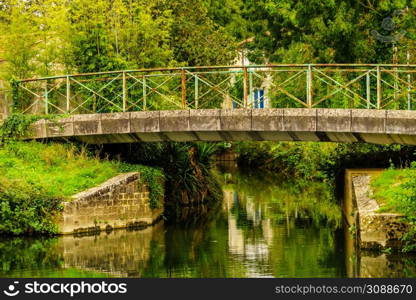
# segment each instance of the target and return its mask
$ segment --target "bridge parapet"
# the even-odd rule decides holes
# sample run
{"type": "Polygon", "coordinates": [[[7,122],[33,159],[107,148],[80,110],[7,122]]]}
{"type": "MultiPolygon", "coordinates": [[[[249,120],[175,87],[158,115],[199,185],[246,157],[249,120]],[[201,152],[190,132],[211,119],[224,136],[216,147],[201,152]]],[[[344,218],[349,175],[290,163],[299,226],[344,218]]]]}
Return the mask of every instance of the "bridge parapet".
{"type": "Polygon", "coordinates": [[[75,138],[84,142],[94,144],[148,142],[173,141],[183,142],[188,141],[243,141],[247,140],[264,141],[305,141],[364,142],[382,144],[403,144],[416,145],[416,111],[395,111],[385,110],[381,111],[352,109],[292,109],[245,109],[223,110],[219,109],[159,111],[75,115],[52,121],[41,120],[34,124],[31,138],[39,139],[52,138],[75,138]]]}
{"type": "Polygon", "coordinates": [[[281,64],[274,65],[224,66],[147,69],[79,74],[20,80],[17,85],[18,101],[15,106],[24,113],[37,114],[76,114],[193,109],[269,108],[327,108],[386,109],[409,110],[414,109],[416,65],[333,64],[281,64]]]}

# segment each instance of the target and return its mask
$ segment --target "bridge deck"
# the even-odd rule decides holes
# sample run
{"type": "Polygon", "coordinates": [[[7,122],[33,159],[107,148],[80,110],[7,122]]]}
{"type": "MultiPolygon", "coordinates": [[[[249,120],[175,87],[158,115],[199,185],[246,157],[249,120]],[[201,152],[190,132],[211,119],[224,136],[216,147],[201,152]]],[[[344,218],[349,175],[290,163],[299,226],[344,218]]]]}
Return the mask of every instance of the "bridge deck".
{"type": "Polygon", "coordinates": [[[416,145],[416,111],[349,109],[241,109],[227,110],[215,109],[152,111],[77,115],[52,121],[41,120],[34,124],[31,138],[38,139],[47,139],[75,138],[80,141],[92,144],[175,141],[183,142],[190,141],[302,141],[363,142],[382,144],[401,144],[416,145]]]}

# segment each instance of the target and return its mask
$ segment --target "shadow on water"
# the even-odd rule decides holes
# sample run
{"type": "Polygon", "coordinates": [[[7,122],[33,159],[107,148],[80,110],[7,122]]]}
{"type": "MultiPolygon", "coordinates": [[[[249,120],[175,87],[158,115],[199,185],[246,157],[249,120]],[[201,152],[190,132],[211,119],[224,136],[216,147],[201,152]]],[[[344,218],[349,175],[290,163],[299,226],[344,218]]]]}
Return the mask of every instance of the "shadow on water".
{"type": "Polygon", "coordinates": [[[161,224],[138,231],[117,230],[95,236],[76,237],[68,236],[46,239],[20,238],[0,240],[0,252],[1,262],[0,277],[345,277],[349,276],[380,277],[400,277],[413,276],[412,270],[413,258],[353,251],[350,243],[342,228],[339,206],[332,200],[328,188],[318,183],[294,182],[271,174],[261,173],[240,173],[238,169],[223,165],[214,175],[222,186],[224,198],[215,208],[200,207],[197,212],[191,208],[183,212],[188,221],[177,224],[161,224]]]}

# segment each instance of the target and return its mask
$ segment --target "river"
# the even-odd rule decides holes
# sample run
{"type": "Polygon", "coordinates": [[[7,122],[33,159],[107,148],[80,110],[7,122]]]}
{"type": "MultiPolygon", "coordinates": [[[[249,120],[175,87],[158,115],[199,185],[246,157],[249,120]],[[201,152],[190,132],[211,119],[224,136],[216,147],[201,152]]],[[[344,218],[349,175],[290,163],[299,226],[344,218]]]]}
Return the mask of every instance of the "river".
{"type": "Polygon", "coordinates": [[[224,192],[224,197],[218,208],[205,216],[182,225],[161,223],[140,231],[117,230],[99,235],[79,237],[67,236],[52,238],[9,238],[0,240],[0,277],[222,277],[409,277],[415,277],[416,258],[412,256],[356,251],[347,229],[343,228],[339,206],[331,201],[327,186],[321,183],[306,183],[300,184],[272,174],[251,174],[242,172],[228,165],[215,172],[224,192]]]}

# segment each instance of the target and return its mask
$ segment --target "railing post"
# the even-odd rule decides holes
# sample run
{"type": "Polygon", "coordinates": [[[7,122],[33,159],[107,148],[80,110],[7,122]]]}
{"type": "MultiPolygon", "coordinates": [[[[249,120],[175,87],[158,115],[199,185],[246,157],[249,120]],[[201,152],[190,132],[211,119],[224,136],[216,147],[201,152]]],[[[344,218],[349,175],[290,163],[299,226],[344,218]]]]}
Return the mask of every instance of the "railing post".
{"type": "Polygon", "coordinates": [[[93,112],[96,113],[97,109],[97,101],[96,96],[97,95],[93,94],[93,112]]]}
{"type": "Polygon", "coordinates": [[[71,98],[70,89],[70,77],[68,76],[66,76],[66,112],[69,113],[70,113],[70,96],[71,98]]]}
{"type": "Polygon", "coordinates": [[[197,74],[195,74],[195,109],[198,109],[199,103],[199,79],[197,74]]]}
{"type": "Polygon", "coordinates": [[[399,76],[397,72],[397,68],[394,68],[394,92],[393,97],[394,101],[397,101],[397,93],[398,87],[397,76],[399,76]]]}
{"type": "Polygon", "coordinates": [[[370,75],[369,71],[366,75],[366,93],[367,105],[367,109],[371,108],[370,107],[371,99],[371,86],[370,75]]]}
{"type": "Polygon", "coordinates": [[[253,108],[254,108],[254,104],[253,89],[253,82],[252,71],[250,70],[248,71],[249,79],[249,93],[250,107],[253,108]]]}
{"type": "Polygon", "coordinates": [[[243,85],[244,91],[244,108],[247,108],[248,106],[248,76],[247,67],[244,67],[243,69],[244,77],[244,81],[243,85]]]}
{"type": "Polygon", "coordinates": [[[123,100],[122,106],[123,112],[126,112],[127,98],[127,92],[126,79],[126,75],[125,71],[123,71],[122,76],[122,102],[123,100]]]}
{"type": "Polygon", "coordinates": [[[411,110],[411,77],[410,72],[407,76],[407,81],[408,85],[407,90],[407,104],[408,110],[411,110]]]}
{"type": "Polygon", "coordinates": [[[380,109],[381,107],[381,100],[382,96],[381,85],[381,73],[380,66],[377,66],[377,109],[380,109]]]}
{"type": "Polygon", "coordinates": [[[186,107],[186,73],[184,69],[183,68],[181,74],[181,78],[182,96],[182,109],[185,109],[186,107]]]}
{"type": "Polygon", "coordinates": [[[310,65],[308,65],[307,74],[307,106],[308,108],[312,108],[312,66],[310,65]]]}
{"type": "MultiPolygon", "coordinates": [[[[408,85],[407,92],[407,104],[408,110],[411,110],[411,73],[409,72],[407,75],[407,81],[408,85]]],[[[409,65],[410,61],[410,53],[408,50],[406,55],[407,61],[407,65],[409,65]]],[[[410,71],[409,69],[407,70],[410,71]]]]}
{"type": "Polygon", "coordinates": [[[143,88],[143,110],[145,111],[147,108],[147,94],[146,83],[146,79],[145,75],[142,76],[143,88]]]}
{"type": "Polygon", "coordinates": [[[45,80],[44,89],[44,94],[45,110],[45,111],[46,116],[49,112],[48,95],[48,82],[49,81],[45,80]]]}

